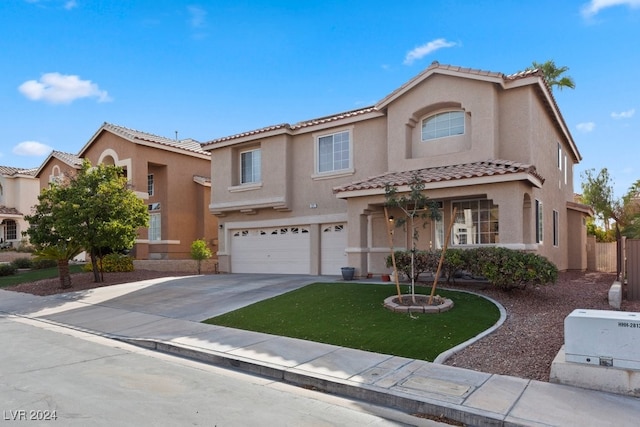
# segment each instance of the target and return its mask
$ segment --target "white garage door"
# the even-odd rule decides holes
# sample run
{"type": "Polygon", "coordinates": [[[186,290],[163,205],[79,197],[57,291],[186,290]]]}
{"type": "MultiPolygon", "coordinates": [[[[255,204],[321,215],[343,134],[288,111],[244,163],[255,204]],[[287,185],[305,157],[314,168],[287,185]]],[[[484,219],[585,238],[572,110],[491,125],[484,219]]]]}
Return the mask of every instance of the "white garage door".
{"type": "Polygon", "coordinates": [[[310,274],[310,239],[309,226],[292,226],[288,227],[233,230],[231,240],[231,272],[236,273],[265,273],[288,274],[310,274]]]}
{"type": "Polygon", "coordinates": [[[346,224],[341,223],[339,224],[326,224],[321,226],[321,254],[320,273],[326,275],[341,275],[341,267],[347,267],[347,256],[345,251],[347,243],[347,231],[346,224]]]}

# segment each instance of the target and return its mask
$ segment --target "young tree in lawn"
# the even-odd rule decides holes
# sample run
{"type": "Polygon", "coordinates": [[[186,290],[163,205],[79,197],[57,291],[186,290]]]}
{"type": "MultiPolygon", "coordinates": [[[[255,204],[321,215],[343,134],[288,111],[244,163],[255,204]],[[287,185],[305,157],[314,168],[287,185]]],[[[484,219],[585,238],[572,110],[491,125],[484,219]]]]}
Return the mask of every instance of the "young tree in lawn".
{"type": "Polygon", "coordinates": [[[197,261],[198,274],[201,274],[201,262],[212,257],[212,251],[208,248],[206,243],[204,239],[199,239],[192,242],[191,249],[191,258],[197,261]]]}
{"type": "MultiPolygon", "coordinates": [[[[407,184],[409,189],[408,193],[400,193],[397,187],[389,184],[385,185],[385,191],[386,207],[399,209],[403,213],[403,217],[394,220],[396,227],[404,227],[406,224],[411,235],[412,246],[411,251],[411,292],[413,301],[415,302],[415,254],[419,237],[419,232],[415,223],[416,219],[423,219],[440,220],[440,213],[438,205],[427,197],[424,193],[425,183],[417,172],[412,175],[410,180],[407,184]]],[[[426,226],[426,222],[423,222],[423,226],[426,226]]],[[[397,270],[395,274],[397,281],[397,270]]]]}
{"type": "MultiPolygon", "coordinates": [[[[40,233],[52,232],[65,242],[70,239],[76,242],[90,254],[95,282],[102,282],[103,278],[98,263],[109,252],[126,250],[133,247],[139,228],[148,226],[149,217],[146,204],[129,187],[120,167],[102,164],[92,167],[89,161],[85,160],[80,170],[61,184],[53,184],[41,195],[40,205],[36,206],[36,214],[44,203],[43,211],[48,212],[46,224],[38,226],[40,233]]],[[[39,218],[34,218],[37,225],[39,218]]]]}

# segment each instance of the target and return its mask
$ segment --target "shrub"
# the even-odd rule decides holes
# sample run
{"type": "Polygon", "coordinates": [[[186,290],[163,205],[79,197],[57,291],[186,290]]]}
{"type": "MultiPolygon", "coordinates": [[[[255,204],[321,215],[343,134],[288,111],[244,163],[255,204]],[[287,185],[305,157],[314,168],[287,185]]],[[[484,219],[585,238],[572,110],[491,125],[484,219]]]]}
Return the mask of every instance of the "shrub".
{"type": "Polygon", "coordinates": [[[33,262],[31,258],[25,257],[20,257],[22,258],[17,258],[12,261],[11,264],[15,266],[16,269],[29,269],[33,267],[33,262]]]}
{"type": "Polygon", "coordinates": [[[33,265],[32,268],[35,269],[43,269],[57,267],[57,263],[55,260],[45,259],[38,259],[33,261],[33,265]]]}
{"type": "Polygon", "coordinates": [[[545,258],[540,255],[498,247],[469,249],[467,267],[472,274],[484,277],[493,285],[505,290],[510,290],[517,287],[525,288],[528,284],[537,285],[543,285],[556,282],[558,272],[557,267],[545,258]]]}
{"type": "MultiPolygon", "coordinates": [[[[112,253],[107,255],[102,258],[102,268],[101,266],[103,272],[129,272],[134,271],[133,258],[129,257],[129,256],[116,253],[112,253]]],[[[92,263],[87,263],[83,268],[84,271],[91,272],[92,270],[92,263]]]]}
{"type": "MultiPolygon", "coordinates": [[[[447,282],[450,282],[458,271],[466,271],[477,277],[483,277],[493,285],[504,290],[510,290],[514,288],[524,288],[528,285],[544,285],[556,282],[558,274],[557,267],[546,258],[536,254],[499,247],[480,247],[469,249],[447,249],[441,272],[447,277],[447,282]]],[[[415,256],[414,278],[417,282],[419,276],[426,272],[436,273],[441,251],[416,251],[415,256]]],[[[396,267],[411,280],[411,251],[395,251],[396,267]]],[[[386,267],[392,267],[391,255],[386,258],[386,267]]]]}
{"type": "Polygon", "coordinates": [[[468,255],[469,251],[462,249],[457,249],[447,249],[443,263],[442,270],[445,275],[447,279],[447,283],[455,282],[454,278],[456,273],[461,270],[465,270],[468,262],[468,255]]]}
{"type": "MultiPolygon", "coordinates": [[[[439,252],[435,251],[416,251],[414,259],[414,270],[413,279],[417,282],[420,275],[425,272],[434,272],[436,271],[439,259],[439,252]]],[[[396,251],[395,253],[396,265],[397,269],[405,274],[411,280],[411,251],[396,251]]],[[[393,267],[391,255],[389,255],[386,260],[386,266],[389,268],[393,267]]]]}
{"type": "Polygon", "coordinates": [[[0,276],[9,276],[14,274],[17,272],[17,268],[12,264],[0,264],[0,276]]]}

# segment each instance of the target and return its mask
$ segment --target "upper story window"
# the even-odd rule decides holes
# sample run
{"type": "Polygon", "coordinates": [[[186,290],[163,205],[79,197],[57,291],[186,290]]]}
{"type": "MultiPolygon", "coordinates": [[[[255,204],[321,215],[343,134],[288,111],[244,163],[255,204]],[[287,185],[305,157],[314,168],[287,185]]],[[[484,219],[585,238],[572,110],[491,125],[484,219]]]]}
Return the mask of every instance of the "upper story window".
{"type": "Polygon", "coordinates": [[[240,184],[257,183],[261,182],[261,149],[252,149],[254,150],[245,151],[240,153],[240,184]]]}
{"type": "Polygon", "coordinates": [[[148,174],[148,194],[149,196],[153,196],[154,194],[154,175],[152,174],[148,174]]]}
{"type": "Polygon", "coordinates": [[[465,131],[465,119],[463,111],[451,111],[447,112],[436,114],[427,118],[422,121],[422,141],[457,135],[463,135],[465,131]]]}
{"type": "Polygon", "coordinates": [[[317,138],[317,173],[324,173],[351,169],[351,140],[349,131],[344,131],[334,134],[321,136],[317,138]]]}

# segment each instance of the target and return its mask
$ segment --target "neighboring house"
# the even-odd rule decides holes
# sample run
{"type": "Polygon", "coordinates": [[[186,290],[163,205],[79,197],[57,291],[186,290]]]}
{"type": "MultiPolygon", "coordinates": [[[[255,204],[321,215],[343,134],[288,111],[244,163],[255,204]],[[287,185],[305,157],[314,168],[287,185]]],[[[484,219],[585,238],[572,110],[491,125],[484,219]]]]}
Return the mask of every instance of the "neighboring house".
{"type": "Polygon", "coordinates": [[[38,181],[35,177],[36,169],[23,169],[5,166],[0,166],[0,247],[4,248],[9,247],[18,247],[23,237],[22,233],[28,228],[28,224],[23,217],[30,214],[32,207],[38,203],[39,185],[38,181]]]}
{"type": "Polygon", "coordinates": [[[55,151],[48,157],[35,174],[40,180],[40,186],[45,187],[63,175],[78,170],[86,157],[93,165],[104,164],[116,165],[123,168],[132,188],[148,205],[150,217],[150,228],[142,230],[131,254],[138,259],[189,259],[191,245],[194,240],[204,238],[212,250],[217,251],[217,219],[208,212],[210,192],[210,153],[202,150],[199,142],[191,139],[178,140],[154,135],[111,124],[105,122],[85,145],[77,155],[55,151]]]}
{"type": "MultiPolygon", "coordinates": [[[[343,266],[356,267],[356,274],[389,272],[384,261],[390,250],[383,210],[387,182],[405,192],[413,175],[417,173],[425,183],[427,196],[441,205],[442,220],[419,226],[419,249],[441,248],[448,223],[455,220],[450,245],[461,248],[483,245],[497,245],[544,254],[561,269],[586,269],[586,218],[590,209],[573,201],[573,168],[582,158],[550,90],[539,70],[513,75],[435,64],[371,107],[294,124],[276,125],[206,142],[202,148],[211,152],[212,202],[209,209],[220,221],[220,248],[218,254],[221,271],[324,274],[337,275],[343,266]]],[[[394,229],[395,249],[411,247],[411,234],[405,229],[394,229]]]]}

